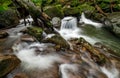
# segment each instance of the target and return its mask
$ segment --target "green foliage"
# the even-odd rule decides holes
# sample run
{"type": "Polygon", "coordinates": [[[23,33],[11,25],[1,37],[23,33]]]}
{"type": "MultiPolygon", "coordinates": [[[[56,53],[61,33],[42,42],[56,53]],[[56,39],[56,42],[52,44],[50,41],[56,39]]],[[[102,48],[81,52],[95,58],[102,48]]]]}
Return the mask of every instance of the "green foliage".
{"type": "Polygon", "coordinates": [[[94,7],[87,3],[85,3],[78,6],[78,8],[79,8],[81,12],[88,11],[94,11],[96,9],[94,7]]]}
{"type": "Polygon", "coordinates": [[[100,8],[105,12],[110,12],[111,11],[111,7],[112,5],[112,10],[115,11],[119,11],[120,9],[120,5],[119,7],[120,3],[120,0],[96,0],[98,5],[99,5],[100,8]]]}
{"type": "Polygon", "coordinates": [[[0,0],[0,11],[3,11],[9,9],[9,7],[8,6],[12,3],[11,0],[0,0]]]}
{"type": "Polygon", "coordinates": [[[33,3],[38,6],[41,6],[43,0],[32,0],[33,3]]]}
{"type": "Polygon", "coordinates": [[[72,0],[71,2],[71,6],[74,7],[79,5],[79,0],[72,0]]]}

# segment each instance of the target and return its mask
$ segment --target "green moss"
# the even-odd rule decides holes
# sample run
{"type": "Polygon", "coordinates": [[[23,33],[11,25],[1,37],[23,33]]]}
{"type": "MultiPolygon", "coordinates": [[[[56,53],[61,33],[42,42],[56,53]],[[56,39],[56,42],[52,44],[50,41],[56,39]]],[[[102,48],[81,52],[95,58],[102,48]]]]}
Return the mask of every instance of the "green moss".
{"type": "Polygon", "coordinates": [[[67,7],[63,8],[64,15],[77,15],[81,12],[79,12],[79,8],[76,7],[66,8],[67,7]]]}
{"type": "Polygon", "coordinates": [[[28,27],[28,32],[27,30],[28,34],[29,34],[35,37],[36,38],[38,38],[36,39],[40,41],[42,37],[42,34],[43,30],[39,27],[28,27]]]}
{"type": "Polygon", "coordinates": [[[57,5],[53,6],[48,6],[44,8],[47,8],[43,11],[52,18],[53,17],[61,17],[61,19],[64,15],[63,16],[62,6],[60,5],[57,5]]]}
{"type": "Polygon", "coordinates": [[[84,12],[85,11],[95,11],[95,8],[89,4],[87,3],[85,3],[78,6],[78,7],[80,11],[80,13],[84,12]]]}

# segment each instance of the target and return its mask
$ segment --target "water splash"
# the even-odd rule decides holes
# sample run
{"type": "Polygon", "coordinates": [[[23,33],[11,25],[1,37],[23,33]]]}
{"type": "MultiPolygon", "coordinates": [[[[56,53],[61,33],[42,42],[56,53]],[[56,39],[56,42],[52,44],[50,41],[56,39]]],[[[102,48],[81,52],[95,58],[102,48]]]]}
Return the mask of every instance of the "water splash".
{"type": "Polygon", "coordinates": [[[101,67],[102,72],[106,74],[108,77],[109,78],[119,78],[119,71],[114,67],[110,68],[112,69],[108,69],[105,67],[101,67]]]}
{"type": "Polygon", "coordinates": [[[73,75],[70,75],[69,71],[68,73],[68,70],[74,73],[78,72],[78,68],[76,64],[61,64],[60,67],[60,71],[62,75],[62,78],[77,78],[73,76],[74,77],[70,77],[73,75]]]}
{"type": "Polygon", "coordinates": [[[81,16],[79,23],[83,23],[92,25],[96,27],[97,28],[103,27],[102,26],[102,24],[100,23],[94,22],[91,20],[86,18],[84,13],[82,13],[81,16]]]}
{"type": "MultiPolygon", "coordinates": [[[[53,66],[54,63],[57,62],[61,62],[62,61],[62,57],[61,59],[60,56],[56,54],[49,54],[43,55],[36,53],[36,49],[34,48],[40,49],[38,50],[43,51],[46,47],[46,45],[44,44],[34,43],[30,45],[23,48],[23,46],[21,50],[20,48],[18,52],[15,52],[15,53],[17,56],[22,62],[22,67],[24,67],[24,69],[29,70],[34,69],[38,69],[43,70],[48,69],[53,66]]],[[[17,47],[21,48],[22,45],[19,44],[17,47]]]]}

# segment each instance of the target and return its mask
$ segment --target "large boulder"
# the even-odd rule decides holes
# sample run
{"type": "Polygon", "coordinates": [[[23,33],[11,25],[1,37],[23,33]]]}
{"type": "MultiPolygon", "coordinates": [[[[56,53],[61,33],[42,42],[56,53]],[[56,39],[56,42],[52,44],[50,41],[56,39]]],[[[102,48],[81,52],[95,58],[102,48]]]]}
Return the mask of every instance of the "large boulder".
{"type": "Polygon", "coordinates": [[[0,77],[2,77],[6,75],[12,71],[14,69],[20,64],[20,60],[14,55],[0,55],[0,77]]]}
{"type": "Polygon", "coordinates": [[[0,11],[0,28],[3,28],[8,27],[6,28],[11,27],[18,25],[19,23],[19,19],[15,10],[11,9],[8,10],[0,11]]]}

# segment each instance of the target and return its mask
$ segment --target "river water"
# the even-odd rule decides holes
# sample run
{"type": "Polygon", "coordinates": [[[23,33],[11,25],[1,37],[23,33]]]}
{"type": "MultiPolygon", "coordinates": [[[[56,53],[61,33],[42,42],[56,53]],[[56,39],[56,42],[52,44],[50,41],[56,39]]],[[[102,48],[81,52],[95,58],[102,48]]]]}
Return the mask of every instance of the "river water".
{"type": "MultiPolygon", "coordinates": [[[[29,44],[27,43],[20,43],[17,45],[15,45],[13,47],[14,53],[22,62],[20,68],[21,72],[27,73],[28,74],[30,78],[59,78],[56,74],[57,74],[62,76],[60,77],[63,78],[120,78],[119,74],[119,70],[117,70],[115,64],[114,66],[114,62],[109,69],[103,66],[103,67],[97,65],[90,60],[89,60],[87,56],[86,59],[83,55],[82,60],[86,61],[89,65],[87,66],[83,64],[84,65],[73,64],[69,63],[69,59],[63,58],[65,57],[56,53],[49,53],[45,55],[40,54],[36,55],[36,48],[34,47],[37,47],[37,51],[44,52],[49,46],[53,46],[52,44],[48,44],[36,42],[34,43],[29,44]],[[59,63],[58,67],[56,69],[56,65],[54,65],[54,63],[59,63]],[[84,75],[80,74],[84,72],[84,75]],[[85,73],[90,72],[87,74],[85,73]],[[79,69],[80,67],[81,69],[81,70],[79,69]],[[87,72],[85,71],[88,70],[87,72]],[[81,77],[78,76],[80,75],[81,77]],[[89,67],[90,64],[90,68],[89,67]],[[56,73],[55,75],[55,71],[56,73]],[[85,75],[87,76],[84,76],[85,75]]],[[[60,30],[57,30],[60,34],[65,40],[68,40],[72,38],[77,38],[82,37],[92,44],[97,43],[95,42],[100,42],[105,45],[110,47],[112,49],[119,54],[120,48],[120,40],[118,39],[113,35],[109,32],[102,28],[103,25],[101,23],[97,23],[92,21],[89,19],[85,18],[84,12],[81,16],[79,23],[85,23],[81,25],[77,23],[77,19],[74,17],[66,17],[61,20],[61,26],[60,30]]],[[[15,28],[7,30],[10,34],[10,35],[8,38],[5,42],[4,46],[8,47],[8,43],[9,44],[13,45],[13,42],[11,41],[16,41],[14,40],[19,39],[22,34],[18,32],[22,29],[27,28],[23,25],[20,25],[15,28]]],[[[6,77],[9,78],[14,78],[12,77],[16,74],[16,70],[15,70],[6,77]]],[[[72,59],[71,57],[70,59],[72,59]]]]}

